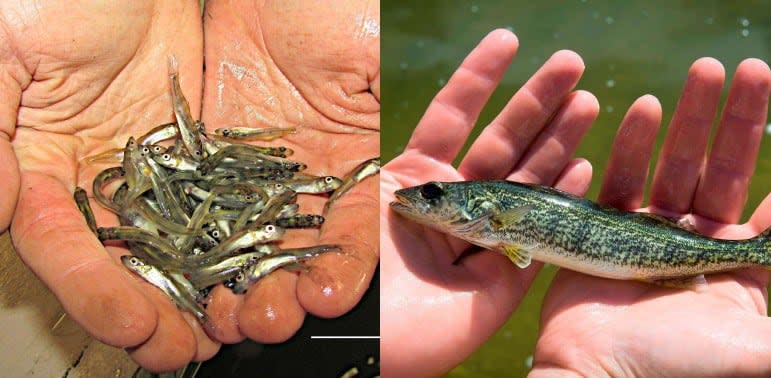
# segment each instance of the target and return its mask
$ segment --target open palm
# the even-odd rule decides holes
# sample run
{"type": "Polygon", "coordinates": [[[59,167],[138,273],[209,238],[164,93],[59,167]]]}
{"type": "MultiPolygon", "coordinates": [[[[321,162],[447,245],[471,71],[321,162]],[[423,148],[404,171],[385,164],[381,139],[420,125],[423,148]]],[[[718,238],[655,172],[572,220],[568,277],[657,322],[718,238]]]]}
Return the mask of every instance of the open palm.
{"type": "MultiPolygon", "coordinates": [[[[236,125],[259,127],[296,127],[297,133],[272,142],[292,149],[295,153],[289,158],[307,163],[309,174],[344,176],[361,162],[379,155],[379,4],[375,1],[353,2],[269,2],[209,1],[204,15],[206,68],[202,118],[208,129],[236,125]]],[[[281,248],[327,244],[341,244],[343,253],[322,255],[312,261],[310,271],[299,274],[287,271],[278,271],[262,280],[242,296],[236,296],[222,286],[215,288],[212,301],[206,310],[217,325],[214,337],[223,342],[232,343],[247,337],[262,342],[279,342],[290,338],[301,326],[306,312],[325,317],[335,317],[343,314],[356,305],[368,287],[379,258],[378,227],[376,223],[378,177],[371,177],[361,182],[331,206],[321,230],[289,230],[281,248]]],[[[323,196],[299,195],[300,212],[321,214],[326,200],[323,196]]]]}
{"type": "MultiPolygon", "coordinates": [[[[12,217],[11,236],[20,257],[53,292],[69,315],[90,334],[108,344],[126,348],[138,363],[154,370],[173,369],[195,358],[206,359],[218,350],[219,344],[209,339],[194,319],[184,315],[158,290],[121,266],[116,257],[127,253],[124,248],[104,247],[89,230],[73,202],[72,194],[76,185],[90,189],[95,174],[106,166],[84,164],[81,159],[89,155],[124,145],[129,136],[142,134],[156,125],[173,120],[167,64],[169,54],[179,59],[184,92],[200,93],[202,77],[202,41],[200,13],[196,2],[179,3],[135,2],[120,5],[95,3],[72,6],[63,1],[39,2],[3,2],[0,10],[4,31],[2,35],[2,101],[0,105],[0,124],[4,137],[0,143],[3,203],[0,207],[0,229],[5,229],[12,217]]],[[[99,225],[117,224],[116,216],[94,205],[99,225]]],[[[200,99],[193,97],[190,102],[195,112],[200,110],[200,99]]]]}
{"type": "Polygon", "coordinates": [[[598,103],[590,93],[572,90],[583,72],[583,63],[575,53],[564,51],[556,52],[513,98],[475,142],[457,170],[451,165],[466,139],[480,111],[502,77],[518,46],[517,37],[505,30],[498,30],[489,34],[466,59],[429,106],[403,153],[384,166],[381,175],[380,211],[382,264],[381,293],[381,363],[383,374],[390,376],[429,376],[446,372],[470,354],[508,318],[526,292],[541,264],[536,264],[525,270],[519,270],[502,255],[487,253],[470,256],[457,266],[451,264],[469,244],[400,218],[388,209],[395,190],[433,180],[455,181],[479,178],[502,178],[553,185],[580,195],[587,189],[591,176],[591,166],[583,160],[571,160],[571,155],[583,135],[598,113],[598,103]]]}
{"type": "MultiPolygon", "coordinates": [[[[542,325],[531,376],[767,376],[771,373],[771,322],[766,316],[769,273],[761,269],[747,269],[707,276],[708,289],[701,292],[665,288],[642,283],[601,279],[561,269],[547,294],[542,312],[542,325]]],[[[746,224],[736,225],[746,201],[748,184],[753,172],[766,117],[771,81],[771,73],[765,63],[751,58],[742,62],[737,69],[708,159],[705,154],[712,121],[715,117],[724,77],[723,69],[719,62],[705,58],[695,62],[690,71],[655,172],[649,208],[639,210],[674,216],[691,213],[693,226],[703,234],[726,239],[745,239],[756,235],[771,224],[771,196],[765,199],[746,224]]],[[[617,135],[599,201],[625,210],[640,208],[652,147],[661,116],[660,106],[653,96],[645,96],[632,105],[617,135]]]]}

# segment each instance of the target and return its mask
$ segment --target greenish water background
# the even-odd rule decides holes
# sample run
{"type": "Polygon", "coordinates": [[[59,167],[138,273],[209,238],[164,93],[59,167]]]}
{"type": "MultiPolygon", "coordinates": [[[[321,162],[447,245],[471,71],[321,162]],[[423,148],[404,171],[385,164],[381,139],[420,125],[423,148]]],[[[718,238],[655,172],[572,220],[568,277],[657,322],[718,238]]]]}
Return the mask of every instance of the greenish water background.
{"type": "MultiPolygon", "coordinates": [[[[592,162],[595,172],[588,198],[596,198],[617,126],[629,105],[642,94],[651,93],[658,97],[664,109],[663,125],[656,146],[658,152],[690,64],[699,57],[712,56],[724,64],[728,76],[723,101],[736,66],[743,58],[754,57],[768,61],[771,50],[771,3],[767,1],[581,1],[425,1],[417,2],[398,0],[381,2],[382,31],[381,50],[382,82],[381,155],[387,162],[402,151],[412,131],[432,98],[467,54],[486,33],[497,27],[510,28],[520,39],[520,49],[511,67],[480,117],[472,138],[496,115],[512,95],[552,53],[560,49],[570,49],[579,53],[585,61],[586,71],[577,87],[595,93],[601,104],[601,113],[576,153],[592,162]]],[[[541,301],[556,269],[549,267],[542,271],[518,309],[503,328],[469,359],[449,373],[448,377],[481,377],[524,376],[528,370],[527,361],[535,345],[541,301]]],[[[752,181],[745,219],[771,189],[771,124],[762,143],[757,169],[752,181]]]]}

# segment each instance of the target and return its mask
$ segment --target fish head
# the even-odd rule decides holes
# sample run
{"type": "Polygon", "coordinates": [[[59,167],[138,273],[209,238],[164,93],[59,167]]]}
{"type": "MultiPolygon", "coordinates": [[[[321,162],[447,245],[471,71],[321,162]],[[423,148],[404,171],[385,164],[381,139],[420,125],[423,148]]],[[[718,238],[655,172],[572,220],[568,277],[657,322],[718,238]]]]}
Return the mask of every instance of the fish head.
{"type": "Polygon", "coordinates": [[[440,230],[449,230],[459,223],[470,219],[464,208],[468,200],[466,193],[457,185],[453,183],[429,182],[422,185],[401,189],[394,192],[396,200],[390,204],[391,209],[397,213],[413,221],[433,227],[440,230]]]}

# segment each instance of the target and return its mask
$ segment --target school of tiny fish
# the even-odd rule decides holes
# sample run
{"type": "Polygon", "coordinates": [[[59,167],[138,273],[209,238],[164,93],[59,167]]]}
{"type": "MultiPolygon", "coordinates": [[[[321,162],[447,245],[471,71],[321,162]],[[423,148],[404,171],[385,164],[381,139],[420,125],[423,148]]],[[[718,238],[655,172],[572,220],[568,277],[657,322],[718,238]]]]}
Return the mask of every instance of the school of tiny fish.
{"type": "Polygon", "coordinates": [[[175,122],[158,126],[138,138],[130,137],[124,147],[85,158],[91,164],[108,161],[121,162],[120,166],[105,169],[96,176],[93,183],[93,196],[100,204],[118,215],[120,227],[97,227],[85,189],[77,188],[73,196],[89,227],[101,241],[116,240],[124,241],[132,253],[120,258],[126,267],[163,291],[179,308],[191,312],[207,330],[211,324],[204,308],[208,293],[214,285],[222,283],[236,294],[244,293],[254,283],[279,268],[305,270],[310,268],[302,263],[320,254],[341,251],[339,245],[319,245],[288,249],[280,248],[279,243],[287,228],[320,228],[325,219],[322,214],[302,214],[296,201],[298,194],[329,195],[324,212],[342,195],[363,179],[379,173],[380,157],[364,161],[344,178],[304,174],[306,164],[288,159],[294,151],[285,147],[267,147],[244,143],[248,141],[267,141],[295,133],[295,128],[251,128],[237,127],[217,129],[213,135],[207,133],[202,122],[194,120],[180,86],[176,60],[172,56],[169,68],[175,122]]]}

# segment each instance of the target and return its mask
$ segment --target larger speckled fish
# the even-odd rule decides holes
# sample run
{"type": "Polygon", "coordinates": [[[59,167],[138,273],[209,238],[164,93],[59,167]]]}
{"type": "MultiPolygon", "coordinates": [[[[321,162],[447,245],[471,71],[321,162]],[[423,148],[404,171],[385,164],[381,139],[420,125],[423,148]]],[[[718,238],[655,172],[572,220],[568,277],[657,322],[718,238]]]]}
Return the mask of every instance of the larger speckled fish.
{"type": "Polygon", "coordinates": [[[743,240],[725,240],[706,237],[681,227],[666,218],[652,214],[623,211],[592,202],[549,187],[500,181],[434,182],[395,191],[396,201],[389,204],[393,210],[407,218],[482,247],[502,252],[521,268],[527,267],[533,259],[553,264],[590,275],[614,279],[647,281],[667,286],[703,289],[706,282],[702,274],[732,270],[746,267],[771,265],[771,228],[754,238],[743,240]]]}

